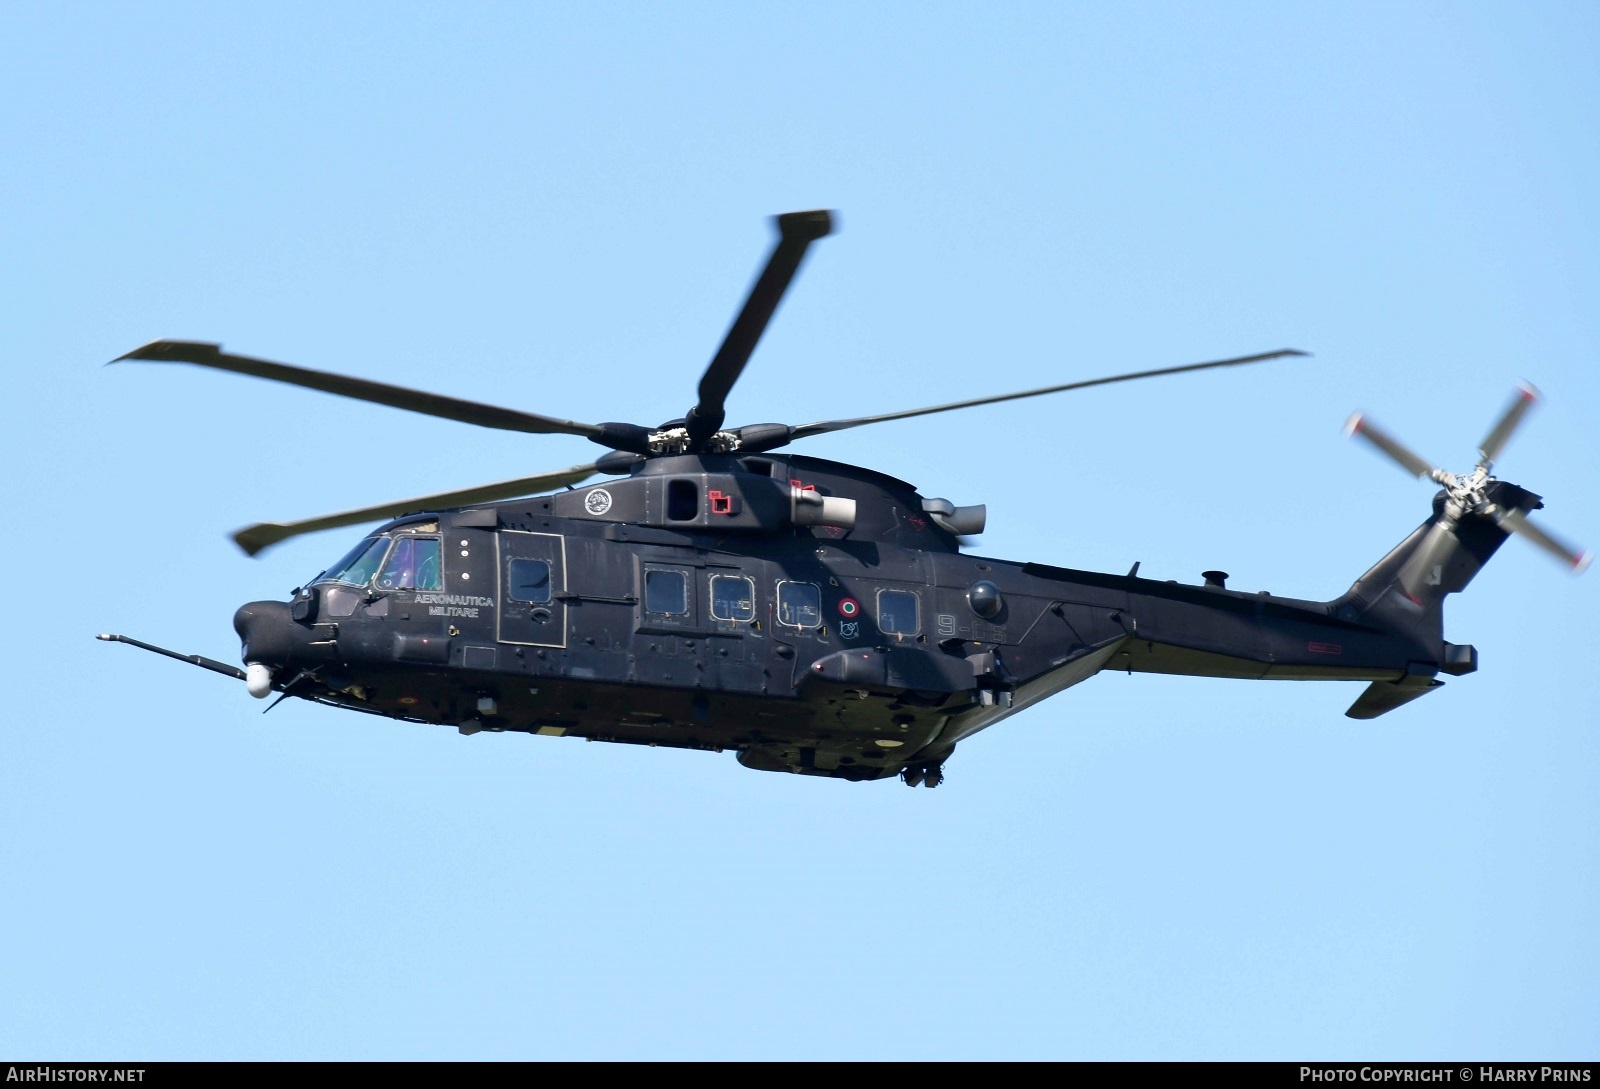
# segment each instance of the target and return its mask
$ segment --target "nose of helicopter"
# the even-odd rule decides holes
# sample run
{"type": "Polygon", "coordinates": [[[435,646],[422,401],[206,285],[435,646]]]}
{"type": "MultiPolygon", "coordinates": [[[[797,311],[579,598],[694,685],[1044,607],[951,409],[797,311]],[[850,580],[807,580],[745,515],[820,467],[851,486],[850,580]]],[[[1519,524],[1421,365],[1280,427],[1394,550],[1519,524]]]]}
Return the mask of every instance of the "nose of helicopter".
{"type": "Polygon", "coordinates": [[[241,640],[241,657],[247,663],[259,663],[271,666],[279,666],[287,662],[295,646],[295,628],[288,603],[274,601],[257,601],[243,605],[236,612],[232,623],[241,640]]]}

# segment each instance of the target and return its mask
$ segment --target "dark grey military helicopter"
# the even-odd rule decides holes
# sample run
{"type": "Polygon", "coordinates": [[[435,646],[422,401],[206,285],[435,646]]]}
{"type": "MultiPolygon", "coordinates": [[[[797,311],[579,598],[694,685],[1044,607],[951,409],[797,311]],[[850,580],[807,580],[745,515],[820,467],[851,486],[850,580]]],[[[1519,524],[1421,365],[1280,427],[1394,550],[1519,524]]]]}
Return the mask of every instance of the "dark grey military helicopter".
{"type": "Polygon", "coordinates": [[[1409,471],[1440,484],[1430,517],[1338,598],[1324,603],[1228,590],[1224,572],[1206,572],[1200,586],[1059,568],[962,554],[962,537],[983,531],[986,510],[920,495],[912,485],[869,469],[775,451],[799,439],[886,421],[1099,385],[1302,355],[1291,350],[1133,373],[893,413],[801,425],[762,423],[725,428],[724,403],[811,244],[833,230],[828,211],[777,216],[778,242],[701,382],[689,413],[659,426],[574,422],[224,353],[214,344],[159,340],[120,358],[198,364],[492,428],[582,436],[612,451],[589,465],[286,524],[256,524],[234,535],[250,555],[295,535],[391,518],[288,600],[247,603],[235,615],[245,670],[116,635],[102,635],[243,680],[254,697],[280,694],[408,721],[646,745],[735,752],[744,767],[864,781],[900,776],[908,785],[938,786],[955,745],[983,729],[1104,669],[1217,677],[1370,681],[1347,715],[1372,719],[1477,668],[1475,648],[1443,640],[1442,599],[1463,589],[1509,535],[1518,533],[1580,571],[1590,559],[1526,520],[1541,498],[1489,473],[1536,394],[1525,386],[1482,443],[1476,468],[1460,476],[1435,468],[1358,414],[1349,427],[1409,471]],[[596,473],[620,479],[574,489],[596,473]]]}

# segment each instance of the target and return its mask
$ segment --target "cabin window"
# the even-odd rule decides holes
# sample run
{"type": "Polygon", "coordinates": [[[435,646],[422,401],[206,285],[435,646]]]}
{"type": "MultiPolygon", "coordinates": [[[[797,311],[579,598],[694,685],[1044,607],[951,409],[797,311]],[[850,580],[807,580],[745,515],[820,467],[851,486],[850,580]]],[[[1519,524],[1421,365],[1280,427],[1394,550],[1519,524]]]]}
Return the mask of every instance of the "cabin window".
{"type": "Polygon", "coordinates": [[[359,586],[367,585],[380,565],[391,542],[387,537],[371,537],[361,542],[316,581],[337,581],[359,586]]]}
{"type": "Polygon", "coordinates": [[[915,592],[895,590],[880,590],[877,595],[878,609],[878,626],[884,633],[905,636],[915,635],[920,631],[919,598],[915,592]]]}
{"type": "Polygon", "coordinates": [[[437,538],[419,538],[406,536],[398,538],[377,580],[376,587],[382,590],[440,590],[443,584],[440,563],[441,545],[437,538]]]}
{"type": "Polygon", "coordinates": [[[551,575],[549,562],[537,559],[516,558],[508,561],[508,585],[507,594],[512,600],[529,603],[543,603],[551,601],[551,575]]]}
{"type": "Polygon", "coordinates": [[[711,613],[715,620],[745,622],[755,619],[753,580],[744,576],[716,575],[711,577],[711,613]]]}
{"type": "Polygon", "coordinates": [[[669,570],[647,570],[645,577],[645,605],[648,612],[683,615],[688,612],[687,580],[684,572],[669,570]]]}
{"type": "Polygon", "coordinates": [[[777,619],[780,624],[802,628],[814,628],[821,625],[821,593],[819,587],[809,583],[784,581],[778,584],[777,595],[777,619]]]}

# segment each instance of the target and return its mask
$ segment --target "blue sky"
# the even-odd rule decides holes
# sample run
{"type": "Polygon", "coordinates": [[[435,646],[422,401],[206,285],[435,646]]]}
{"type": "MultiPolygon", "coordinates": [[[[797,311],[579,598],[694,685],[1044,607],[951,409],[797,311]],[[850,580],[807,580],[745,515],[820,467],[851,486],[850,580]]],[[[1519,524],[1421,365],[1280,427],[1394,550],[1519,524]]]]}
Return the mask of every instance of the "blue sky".
{"type": "Polygon", "coordinates": [[[0,758],[0,1054],[35,1058],[1596,1058],[1600,1013],[1600,780],[1593,587],[1515,540],[1447,611],[1447,637],[1479,646],[1483,670],[1374,723],[1342,717],[1360,686],[1102,676],[963,743],[938,791],[756,774],[721,756],[413,727],[290,701],[265,718],[236,683],[90,638],[106,630],[231,660],[236,605],[287,591],[349,547],[349,532],[308,537],[249,561],[224,539],[234,528],[563,467],[593,457],[581,440],[494,433],[191,368],[100,364],[156,336],[217,340],[234,350],[573,418],[654,421],[680,414],[769,244],[768,214],[813,206],[838,209],[729,403],[734,422],[848,417],[1130,370],[1296,346],[1314,358],[1071,394],[819,437],[804,452],[875,466],[991,515],[980,553],[1187,581],[1220,566],[1243,588],[1333,597],[1427,514],[1429,490],[1338,433],[1348,412],[1363,408],[1430,458],[1461,471],[1519,378],[1547,395],[1500,462],[1501,474],[1548,497],[1544,525],[1594,546],[1600,327],[1600,12],[1586,4],[185,5],[12,4],[0,9],[0,346],[10,622],[0,629],[8,695],[0,758]]]}

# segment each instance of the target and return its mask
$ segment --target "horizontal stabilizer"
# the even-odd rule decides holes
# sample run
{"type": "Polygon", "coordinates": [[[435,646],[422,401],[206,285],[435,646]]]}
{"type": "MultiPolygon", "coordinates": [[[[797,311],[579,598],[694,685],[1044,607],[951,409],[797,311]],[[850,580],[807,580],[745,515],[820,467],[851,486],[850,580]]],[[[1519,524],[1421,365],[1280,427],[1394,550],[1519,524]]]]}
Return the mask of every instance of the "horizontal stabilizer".
{"type": "Polygon", "coordinates": [[[1443,686],[1444,682],[1432,677],[1416,675],[1409,675],[1398,681],[1375,681],[1370,684],[1346,712],[1346,716],[1355,719],[1372,719],[1378,717],[1438,688],[1443,686]]]}

